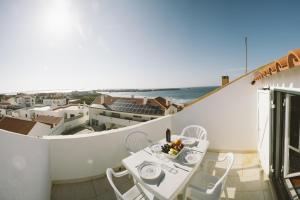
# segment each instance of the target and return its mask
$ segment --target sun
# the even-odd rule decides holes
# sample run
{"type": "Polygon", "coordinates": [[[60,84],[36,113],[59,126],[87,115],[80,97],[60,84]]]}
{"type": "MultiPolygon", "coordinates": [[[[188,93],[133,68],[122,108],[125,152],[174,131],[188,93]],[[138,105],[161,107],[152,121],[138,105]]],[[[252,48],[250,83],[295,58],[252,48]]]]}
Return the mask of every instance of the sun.
{"type": "Polygon", "coordinates": [[[49,36],[59,38],[63,38],[67,36],[70,32],[72,28],[72,24],[71,7],[70,1],[62,0],[55,0],[57,1],[52,1],[50,5],[48,5],[44,13],[43,14],[43,27],[45,31],[49,36]]]}

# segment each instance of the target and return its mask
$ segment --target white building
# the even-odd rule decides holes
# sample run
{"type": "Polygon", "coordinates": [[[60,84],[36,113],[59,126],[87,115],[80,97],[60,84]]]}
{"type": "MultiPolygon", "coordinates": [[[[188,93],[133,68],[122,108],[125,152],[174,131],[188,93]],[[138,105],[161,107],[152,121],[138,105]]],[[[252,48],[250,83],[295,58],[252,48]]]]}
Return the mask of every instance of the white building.
{"type": "Polygon", "coordinates": [[[40,115],[44,115],[48,112],[47,111],[51,110],[51,107],[49,106],[36,106],[34,107],[27,107],[12,111],[12,116],[15,117],[23,119],[33,119],[37,116],[40,115]]]}
{"type": "Polygon", "coordinates": [[[174,104],[162,97],[158,97],[154,99],[142,98],[138,98],[114,97],[107,95],[102,94],[94,100],[91,105],[89,109],[90,117],[90,124],[95,127],[100,127],[104,129],[108,129],[122,127],[136,124],[154,119],[166,115],[176,113],[179,109],[183,109],[178,105],[174,104]]]}
{"type": "Polygon", "coordinates": [[[3,117],[5,118],[0,119],[0,129],[15,133],[26,135],[35,136],[42,136],[49,135],[50,131],[50,126],[45,124],[33,121],[20,119],[8,117],[3,117]]]}
{"type": "Polygon", "coordinates": [[[65,131],[68,130],[72,129],[77,127],[88,123],[89,119],[89,110],[87,106],[78,104],[79,105],[70,105],[58,107],[49,112],[48,111],[48,115],[54,116],[58,116],[64,118],[64,127],[65,131]]]}
{"type": "Polygon", "coordinates": [[[43,98],[43,103],[44,105],[53,106],[63,106],[67,104],[67,99],[65,98],[45,98],[44,100],[43,98]]]}
{"type": "Polygon", "coordinates": [[[1,99],[1,103],[9,103],[11,105],[17,105],[16,98],[13,96],[5,96],[1,99]]]}
{"type": "Polygon", "coordinates": [[[24,95],[20,95],[22,96],[17,96],[16,99],[17,106],[18,105],[22,107],[31,107],[35,105],[35,98],[34,96],[24,95]]]}
{"type": "Polygon", "coordinates": [[[42,115],[38,115],[34,120],[34,121],[45,124],[49,126],[50,126],[50,131],[49,135],[59,135],[65,130],[64,125],[64,121],[62,117],[58,117],[42,115]]]}

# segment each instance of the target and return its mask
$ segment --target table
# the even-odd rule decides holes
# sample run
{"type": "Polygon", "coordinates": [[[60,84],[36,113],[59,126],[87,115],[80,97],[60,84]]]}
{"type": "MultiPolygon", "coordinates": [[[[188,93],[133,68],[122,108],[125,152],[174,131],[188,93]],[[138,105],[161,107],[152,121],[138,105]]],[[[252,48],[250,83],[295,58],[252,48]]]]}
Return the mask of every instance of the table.
{"type": "MultiPolygon", "coordinates": [[[[175,199],[180,192],[184,190],[186,185],[197,170],[203,159],[203,158],[207,151],[209,145],[208,141],[198,141],[199,145],[198,144],[197,150],[201,151],[201,158],[195,165],[191,166],[183,166],[179,165],[179,167],[186,169],[187,171],[175,167],[174,164],[175,162],[171,159],[161,159],[151,152],[150,148],[148,147],[122,160],[122,163],[124,166],[134,178],[135,180],[152,193],[153,193],[155,197],[161,200],[168,200],[175,199]],[[137,166],[145,161],[155,162],[164,165],[166,165],[177,170],[177,174],[174,174],[164,169],[165,175],[163,180],[159,186],[145,183],[140,177],[138,171],[137,166]]],[[[158,143],[165,143],[165,139],[161,139],[158,143]]],[[[172,135],[172,140],[181,136],[176,136],[172,135]]]]}

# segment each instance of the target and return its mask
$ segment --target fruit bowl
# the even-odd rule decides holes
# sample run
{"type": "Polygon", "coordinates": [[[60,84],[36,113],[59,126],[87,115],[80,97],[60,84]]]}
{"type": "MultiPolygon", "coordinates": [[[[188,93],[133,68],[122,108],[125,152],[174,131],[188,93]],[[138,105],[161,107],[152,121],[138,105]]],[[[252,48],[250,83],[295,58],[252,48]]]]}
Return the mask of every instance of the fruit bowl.
{"type": "Polygon", "coordinates": [[[162,146],[161,145],[162,152],[167,158],[176,159],[177,157],[180,153],[180,152],[184,147],[184,145],[180,139],[175,139],[177,140],[170,142],[172,143],[167,143],[162,146]]]}

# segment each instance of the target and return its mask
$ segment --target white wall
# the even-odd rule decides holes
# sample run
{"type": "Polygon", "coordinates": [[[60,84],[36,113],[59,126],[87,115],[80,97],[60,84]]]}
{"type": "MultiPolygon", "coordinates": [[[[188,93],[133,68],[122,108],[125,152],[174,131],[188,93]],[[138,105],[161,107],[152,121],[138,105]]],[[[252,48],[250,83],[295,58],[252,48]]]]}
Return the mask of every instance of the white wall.
{"type": "Polygon", "coordinates": [[[61,122],[51,129],[51,133],[48,135],[60,135],[65,129],[64,125],[64,121],[62,119],[61,122]]]}
{"type": "Polygon", "coordinates": [[[6,131],[0,130],[0,159],[1,157],[0,166],[0,200],[46,200],[50,199],[50,189],[51,191],[49,168],[48,141],[21,135],[20,134],[10,133],[6,131]]]}
{"type": "Polygon", "coordinates": [[[47,125],[42,123],[37,122],[30,132],[29,133],[28,135],[35,136],[40,136],[49,135],[51,131],[50,126],[51,125],[47,125]]]}
{"type": "Polygon", "coordinates": [[[258,83],[266,87],[269,86],[273,88],[275,87],[278,88],[300,88],[300,67],[296,67],[285,71],[283,71],[275,75],[263,79],[258,83]]]}
{"type": "Polygon", "coordinates": [[[64,125],[64,130],[69,130],[81,125],[86,124],[88,123],[89,117],[88,115],[85,115],[81,117],[80,118],[65,122],[64,125]]]}
{"type": "Polygon", "coordinates": [[[123,142],[126,135],[133,131],[140,130],[148,133],[150,138],[154,141],[156,141],[164,137],[166,129],[171,127],[171,116],[167,116],[161,118],[140,124],[118,129],[84,135],[60,136],[45,136],[44,138],[49,141],[50,147],[51,173],[52,180],[70,180],[94,176],[104,174],[106,169],[109,167],[113,167],[120,166],[121,160],[129,155],[125,149],[123,142]]]}
{"type": "Polygon", "coordinates": [[[6,113],[6,109],[4,109],[0,108],[0,117],[4,116],[8,113],[6,113]]]}
{"type": "Polygon", "coordinates": [[[212,95],[186,108],[182,111],[173,115],[172,128],[176,132],[181,132],[184,127],[194,124],[202,126],[207,130],[210,143],[210,149],[227,150],[238,150],[242,151],[255,150],[257,149],[257,97],[256,93],[258,85],[251,85],[252,77],[252,73],[234,82],[212,95]]]}

